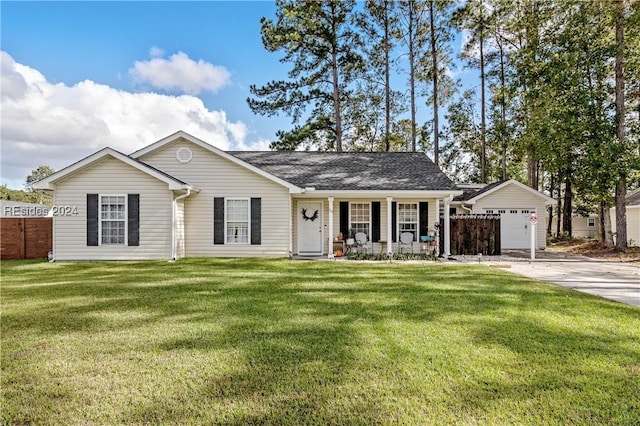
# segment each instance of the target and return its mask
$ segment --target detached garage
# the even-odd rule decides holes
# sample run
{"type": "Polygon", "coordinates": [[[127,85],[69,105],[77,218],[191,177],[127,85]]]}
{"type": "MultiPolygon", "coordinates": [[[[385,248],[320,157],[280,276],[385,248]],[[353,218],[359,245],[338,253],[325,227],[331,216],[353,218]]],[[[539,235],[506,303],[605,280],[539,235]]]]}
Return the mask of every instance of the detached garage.
{"type": "Polygon", "coordinates": [[[506,250],[513,249],[526,249],[530,247],[531,227],[529,220],[532,212],[538,216],[539,222],[536,228],[536,249],[546,249],[546,230],[545,221],[541,219],[546,217],[546,207],[555,203],[554,199],[515,180],[506,180],[482,186],[475,185],[458,185],[465,193],[455,198],[450,204],[453,214],[500,214],[501,248],[506,250]]]}

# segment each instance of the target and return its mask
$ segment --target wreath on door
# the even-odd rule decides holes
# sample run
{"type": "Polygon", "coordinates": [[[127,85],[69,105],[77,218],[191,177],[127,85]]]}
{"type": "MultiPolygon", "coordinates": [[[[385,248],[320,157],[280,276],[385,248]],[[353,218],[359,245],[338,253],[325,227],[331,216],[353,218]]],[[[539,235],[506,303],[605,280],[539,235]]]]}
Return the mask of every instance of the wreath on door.
{"type": "Polygon", "coordinates": [[[302,209],[302,216],[305,221],[309,221],[309,220],[313,222],[314,221],[318,218],[319,214],[319,210],[315,210],[313,214],[310,216],[307,215],[307,209],[303,208],[302,209]]]}

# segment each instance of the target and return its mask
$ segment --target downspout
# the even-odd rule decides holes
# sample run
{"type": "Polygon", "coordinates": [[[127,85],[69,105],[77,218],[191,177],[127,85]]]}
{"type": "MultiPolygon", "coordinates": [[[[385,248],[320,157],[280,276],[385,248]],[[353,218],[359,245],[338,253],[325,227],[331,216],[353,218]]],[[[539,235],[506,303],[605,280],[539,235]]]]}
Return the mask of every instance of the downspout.
{"type": "Polygon", "coordinates": [[[449,195],[449,197],[444,199],[444,247],[444,251],[443,255],[448,258],[451,254],[450,247],[450,214],[449,209],[450,203],[453,199],[453,195],[449,195]]]}
{"type": "Polygon", "coordinates": [[[186,193],[181,195],[174,198],[172,204],[172,245],[171,262],[176,261],[177,259],[177,241],[176,243],[177,234],[176,230],[177,224],[177,202],[191,195],[191,188],[187,188],[186,193]]]}

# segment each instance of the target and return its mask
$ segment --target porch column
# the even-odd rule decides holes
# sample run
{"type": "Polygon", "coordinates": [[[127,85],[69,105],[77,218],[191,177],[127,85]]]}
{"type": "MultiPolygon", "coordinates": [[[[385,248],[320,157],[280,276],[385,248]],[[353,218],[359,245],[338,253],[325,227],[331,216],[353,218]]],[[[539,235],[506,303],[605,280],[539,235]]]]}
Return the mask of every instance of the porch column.
{"type": "Polygon", "coordinates": [[[387,254],[390,255],[392,254],[392,225],[393,227],[392,220],[392,203],[393,197],[386,197],[387,205],[387,254]]]}
{"type": "Polygon", "coordinates": [[[448,258],[451,254],[450,249],[450,216],[449,209],[450,203],[452,196],[444,198],[444,251],[443,255],[448,258]]]}
{"type": "Polygon", "coordinates": [[[328,199],[328,216],[329,214],[328,223],[328,233],[327,231],[328,237],[328,258],[334,258],[333,249],[333,238],[334,221],[333,223],[334,215],[334,197],[329,196],[328,199]]]}
{"type": "Polygon", "coordinates": [[[293,204],[294,202],[290,194],[288,202],[289,220],[289,258],[291,259],[293,255],[293,228],[294,224],[293,219],[293,204]]]}

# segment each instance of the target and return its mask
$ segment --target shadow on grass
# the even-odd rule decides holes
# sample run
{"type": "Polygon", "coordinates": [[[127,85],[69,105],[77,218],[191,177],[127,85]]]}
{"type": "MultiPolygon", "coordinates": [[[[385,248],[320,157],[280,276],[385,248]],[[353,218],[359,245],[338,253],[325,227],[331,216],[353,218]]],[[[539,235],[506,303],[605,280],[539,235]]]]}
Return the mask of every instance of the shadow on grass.
{"type": "MultiPolygon", "coordinates": [[[[614,321],[598,330],[583,331],[545,324],[539,316],[582,322],[594,311],[638,325],[638,310],[603,301],[486,268],[392,264],[381,265],[261,260],[191,259],[175,263],[149,262],[55,264],[23,263],[3,265],[3,298],[3,366],[10,374],[30,361],[28,345],[36,345],[70,333],[81,333],[89,342],[100,333],[133,334],[137,340],[132,350],[147,354],[152,359],[171,359],[177,369],[189,359],[203,359],[202,370],[191,372],[192,385],[184,375],[152,397],[129,402],[122,416],[108,419],[143,423],[197,421],[230,424],[378,424],[416,419],[415,423],[482,419],[493,405],[530,398],[538,401],[565,373],[573,374],[577,381],[588,379],[582,359],[602,360],[613,357],[618,367],[638,359],[637,347],[629,343],[638,335],[616,334],[614,321]],[[516,360],[504,361],[503,370],[524,367],[528,377],[506,379],[489,368],[488,373],[474,371],[491,362],[492,353],[476,353],[494,345],[503,348],[516,360]],[[431,379],[442,389],[430,398],[445,405],[434,412],[420,392],[431,379]],[[206,365],[212,353],[232,358],[230,365],[206,365]],[[35,341],[19,342],[19,336],[36,336],[35,341]],[[576,368],[561,366],[569,359],[576,360],[576,368]],[[547,362],[557,370],[543,369],[547,362]],[[418,388],[415,395],[408,384],[418,388]]],[[[610,389],[609,380],[620,379],[619,372],[596,371],[593,376],[603,383],[596,391],[611,391],[629,399],[629,386],[610,389]]],[[[570,406],[549,411],[538,402],[541,422],[570,418],[570,406]]],[[[627,405],[621,404],[608,411],[622,415],[627,405]]],[[[558,388],[565,392],[571,385],[562,383],[558,388]]],[[[599,402],[606,412],[607,401],[599,402]]]]}

